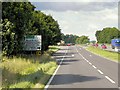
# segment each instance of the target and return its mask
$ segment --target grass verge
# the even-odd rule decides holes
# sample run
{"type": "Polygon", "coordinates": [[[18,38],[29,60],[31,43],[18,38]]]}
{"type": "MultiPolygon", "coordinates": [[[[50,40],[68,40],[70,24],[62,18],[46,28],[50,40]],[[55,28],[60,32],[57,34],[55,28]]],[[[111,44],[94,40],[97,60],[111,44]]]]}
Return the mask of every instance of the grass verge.
{"type": "MultiPolygon", "coordinates": [[[[34,55],[30,57],[29,55],[27,58],[19,57],[15,57],[11,58],[3,57],[3,61],[4,62],[0,63],[0,67],[2,70],[2,88],[8,88],[6,89],[14,88],[12,89],[17,88],[21,88],[30,90],[31,89],[36,87],[39,88],[43,89],[46,84],[51,76],[55,70],[57,66],[56,61],[52,58],[51,57],[48,53],[45,53],[45,54],[36,58],[37,57],[34,55]],[[35,57],[35,62],[33,62],[35,57]]],[[[49,52],[53,50],[53,52],[52,53],[57,51],[58,50],[60,49],[56,47],[53,48],[51,45],[49,52]]]]}
{"type": "Polygon", "coordinates": [[[55,52],[57,52],[60,48],[57,46],[49,46],[49,47],[48,51],[45,51],[51,55],[55,52]]]}
{"type": "Polygon", "coordinates": [[[86,49],[91,52],[99,55],[114,61],[118,61],[117,62],[119,61],[120,63],[120,58],[119,60],[120,56],[120,53],[115,52],[111,52],[103,50],[102,49],[91,46],[90,46],[87,48],[86,49]]]}

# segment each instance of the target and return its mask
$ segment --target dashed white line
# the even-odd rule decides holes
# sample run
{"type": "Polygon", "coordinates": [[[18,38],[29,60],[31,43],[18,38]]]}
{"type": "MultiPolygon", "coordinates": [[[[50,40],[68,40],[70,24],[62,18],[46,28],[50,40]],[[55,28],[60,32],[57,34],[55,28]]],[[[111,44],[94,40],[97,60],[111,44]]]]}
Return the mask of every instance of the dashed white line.
{"type": "Polygon", "coordinates": [[[104,73],[100,70],[96,70],[101,74],[102,74],[104,73]]]}
{"type": "Polygon", "coordinates": [[[104,77],[107,78],[111,83],[115,83],[115,81],[114,81],[107,76],[104,77]]]}
{"type": "Polygon", "coordinates": [[[74,54],[72,54],[72,57],[74,57],[74,54]]]}
{"type": "Polygon", "coordinates": [[[91,66],[96,69],[97,67],[93,65],[91,66]]]}
{"type": "Polygon", "coordinates": [[[88,60],[85,61],[90,62],[88,60]]]}
{"type": "Polygon", "coordinates": [[[91,65],[93,64],[89,62],[90,66],[91,65]]]}
{"type": "MultiPolygon", "coordinates": [[[[91,64],[93,68],[97,69],[96,68],[98,67],[94,66],[94,64],[93,66],[92,63],[89,62],[85,57],[81,55],[77,49],[76,47],[76,50],[81,57],[90,64],[90,66],[91,64]]],[[[112,83],[115,83],[115,81],[114,81],[110,78],[107,76],[104,77],[112,83]]],[[[101,74],[105,74],[100,70],[98,69],[97,71],[101,74]]],[[[92,56],[91,54],[90,56],[92,56]]],[[[80,47],[80,49],[81,49],[81,48],[80,47]]]]}

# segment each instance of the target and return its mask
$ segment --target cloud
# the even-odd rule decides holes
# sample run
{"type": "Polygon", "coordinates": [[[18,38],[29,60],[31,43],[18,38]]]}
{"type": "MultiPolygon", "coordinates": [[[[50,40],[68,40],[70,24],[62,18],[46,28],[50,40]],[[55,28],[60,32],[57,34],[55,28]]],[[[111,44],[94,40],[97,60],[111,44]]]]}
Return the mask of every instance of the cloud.
{"type": "Polygon", "coordinates": [[[95,33],[97,30],[101,30],[106,27],[117,27],[118,25],[118,11],[117,13],[118,9],[116,8],[112,8],[114,9],[104,9],[100,11],[91,12],[81,11],[69,11],[59,12],[55,11],[57,12],[50,10],[43,10],[43,12],[47,14],[51,14],[55,20],[57,20],[63,33],[66,34],[73,34],[81,36],[81,35],[85,35],[90,36],[88,37],[92,40],[95,40],[95,33]]]}
{"type": "Polygon", "coordinates": [[[35,9],[40,10],[46,10],[59,11],[57,12],[62,11],[97,11],[105,9],[109,9],[117,7],[117,3],[115,2],[110,3],[112,2],[86,2],[88,3],[84,2],[33,2],[33,3],[37,8],[35,9]]]}
{"type": "Polygon", "coordinates": [[[40,10],[46,14],[51,15],[52,15],[55,20],[57,20],[60,26],[62,33],[67,34],[74,34],[79,36],[83,35],[90,36],[88,37],[92,40],[95,40],[95,33],[97,30],[101,30],[106,27],[118,27],[118,3],[114,2],[81,2],[78,3],[74,2],[70,3],[72,2],[53,2],[47,3],[49,2],[45,2],[41,3],[34,3],[35,6],[36,4],[37,10],[40,10]]]}
{"type": "Polygon", "coordinates": [[[28,0],[31,2],[118,2],[120,0],[28,0]]]}

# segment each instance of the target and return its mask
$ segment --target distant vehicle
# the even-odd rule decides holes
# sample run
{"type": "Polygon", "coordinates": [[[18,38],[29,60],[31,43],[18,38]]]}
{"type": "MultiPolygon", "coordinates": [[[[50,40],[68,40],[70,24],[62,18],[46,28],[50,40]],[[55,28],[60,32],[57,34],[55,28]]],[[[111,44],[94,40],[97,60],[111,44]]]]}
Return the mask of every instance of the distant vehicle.
{"type": "Polygon", "coordinates": [[[75,43],[72,43],[72,45],[75,45],[75,43]]]}
{"type": "Polygon", "coordinates": [[[120,51],[120,38],[118,39],[112,39],[111,41],[111,45],[112,49],[115,49],[115,51],[120,51]]]}
{"type": "Polygon", "coordinates": [[[112,39],[111,42],[112,49],[116,49],[114,48],[120,47],[120,39],[112,39]]]}
{"type": "Polygon", "coordinates": [[[67,46],[71,46],[70,42],[69,44],[68,42],[67,46]]]}
{"type": "Polygon", "coordinates": [[[102,49],[107,49],[107,46],[104,44],[101,45],[102,49]]]}

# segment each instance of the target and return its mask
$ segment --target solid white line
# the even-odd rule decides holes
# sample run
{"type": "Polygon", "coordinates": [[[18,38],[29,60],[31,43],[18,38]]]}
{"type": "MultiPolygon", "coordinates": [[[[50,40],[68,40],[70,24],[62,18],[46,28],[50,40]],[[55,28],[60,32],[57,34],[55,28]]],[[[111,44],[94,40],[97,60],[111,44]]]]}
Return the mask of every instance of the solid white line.
{"type": "Polygon", "coordinates": [[[96,69],[97,67],[93,65],[91,66],[96,69]]]}
{"type": "Polygon", "coordinates": [[[101,74],[102,74],[104,73],[100,70],[96,70],[101,74]]]}
{"type": "Polygon", "coordinates": [[[111,83],[115,83],[115,81],[114,81],[107,76],[104,77],[107,78],[111,83]]]}
{"type": "Polygon", "coordinates": [[[44,86],[44,90],[48,90],[47,89],[52,81],[54,77],[61,65],[63,61],[65,56],[66,56],[68,50],[68,46],[64,56],[63,57],[59,65],[55,71],[52,76],[49,80],[45,87],[44,86]]]}

